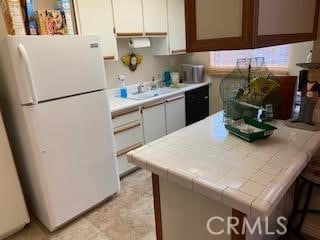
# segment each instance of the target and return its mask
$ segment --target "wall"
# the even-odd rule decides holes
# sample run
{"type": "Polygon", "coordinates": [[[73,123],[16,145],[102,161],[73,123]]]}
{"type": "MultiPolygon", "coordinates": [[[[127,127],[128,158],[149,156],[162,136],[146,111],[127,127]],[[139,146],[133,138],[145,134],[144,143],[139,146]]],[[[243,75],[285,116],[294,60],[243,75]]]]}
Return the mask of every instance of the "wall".
{"type": "Polygon", "coordinates": [[[0,13],[0,37],[4,36],[8,33],[7,32],[4,20],[2,13],[0,13]]]}
{"type": "Polygon", "coordinates": [[[320,61],[320,38],[319,36],[318,40],[315,41],[313,49],[313,60],[311,61],[319,63],[320,61]]]}
{"type": "MultiPolygon", "coordinates": [[[[209,106],[211,115],[212,114],[221,111],[223,108],[222,99],[221,101],[219,90],[220,83],[222,79],[221,77],[207,76],[206,77],[207,79],[212,81],[212,83],[210,89],[210,101],[209,106]]],[[[207,68],[210,64],[210,56],[209,52],[201,52],[199,53],[194,53],[186,55],[184,62],[188,63],[201,64],[205,65],[207,68]]]]}
{"type": "Polygon", "coordinates": [[[138,66],[137,70],[135,72],[131,72],[128,67],[124,65],[121,61],[121,57],[130,53],[127,39],[118,39],[119,61],[107,62],[105,63],[108,88],[115,88],[119,87],[119,83],[116,80],[117,75],[122,74],[126,76],[126,81],[127,85],[131,85],[136,84],[142,82],[151,81],[153,76],[162,75],[163,72],[168,70],[171,71],[179,71],[180,65],[184,61],[185,55],[167,56],[153,56],[151,48],[136,49],[135,53],[143,56],[142,64],[138,66]]]}
{"type": "Polygon", "coordinates": [[[291,48],[289,56],[289,75],[298,76],[299,76],[299,72],[301,69],[301,68],[296,66],[297,62],[298,63],[306,62],[307,57],[311,49],[312,51],[314,42],[309,40],[309,42],[305,42],[293,44],[292,43],[291,48]]]}

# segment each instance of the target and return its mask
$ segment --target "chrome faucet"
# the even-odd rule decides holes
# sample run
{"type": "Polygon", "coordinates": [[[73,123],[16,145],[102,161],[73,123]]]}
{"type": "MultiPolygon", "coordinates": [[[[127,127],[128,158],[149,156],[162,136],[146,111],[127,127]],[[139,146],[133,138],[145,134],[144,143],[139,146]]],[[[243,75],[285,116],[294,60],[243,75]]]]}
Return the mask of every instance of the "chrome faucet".
{"type": "Polygon", "coordinates": [[[142,84],[141,82],[137,88],[138,92],[138,93],[142,93],[142,90],[144,86],[143,82],[142,84]]]}

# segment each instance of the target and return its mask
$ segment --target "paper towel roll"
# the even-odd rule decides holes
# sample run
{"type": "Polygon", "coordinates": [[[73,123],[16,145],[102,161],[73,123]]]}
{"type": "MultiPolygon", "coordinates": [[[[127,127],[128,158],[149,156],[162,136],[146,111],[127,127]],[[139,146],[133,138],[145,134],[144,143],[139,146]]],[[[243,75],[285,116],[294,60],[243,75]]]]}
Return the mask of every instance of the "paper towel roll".
{"type": "Polygon", "coordinates": [[[144,48],[149,47],[151,46],[151,42],[150,42],[149,38],[133,38],[129,39],[129,46],[133,48],[144,48]]]}

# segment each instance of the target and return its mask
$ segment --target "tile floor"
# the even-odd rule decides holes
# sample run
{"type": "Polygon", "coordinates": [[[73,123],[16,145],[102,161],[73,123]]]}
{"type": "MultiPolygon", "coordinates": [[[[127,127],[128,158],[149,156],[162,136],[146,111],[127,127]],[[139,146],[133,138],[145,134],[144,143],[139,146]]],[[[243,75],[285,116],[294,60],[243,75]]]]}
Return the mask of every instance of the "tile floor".
{"type": "Polygon", "coordinates": [[[59,230],[54,233],[49,233],[38,221],[34,220],[22,231],[7,239],[8,240],[155,240],[154,212],[153,205],[152,191],[151,174],[143,170],[139,170],[121,180],[121,192],[117,196],[86,214],[82,217],[59,230]]]}
{"type": "MultiPolygon", "coordinates": [[[[156,240],[154,222],[153,202],[152,193],[151,177],[150,173],[144,170],[139,170],[121,180],[121,184],[122,188],[120,194],[114,198],[89,212],[77,220],[67,225],[54,233],[49,233],[37,220],[33,220],[25,229],[5,240],[156,240]]],[[[299,240],[290,234],[288,239],[293,240],[299,240]]],[[[315,240],[314,238],[306,237],[306,239],[315,240]]]]}

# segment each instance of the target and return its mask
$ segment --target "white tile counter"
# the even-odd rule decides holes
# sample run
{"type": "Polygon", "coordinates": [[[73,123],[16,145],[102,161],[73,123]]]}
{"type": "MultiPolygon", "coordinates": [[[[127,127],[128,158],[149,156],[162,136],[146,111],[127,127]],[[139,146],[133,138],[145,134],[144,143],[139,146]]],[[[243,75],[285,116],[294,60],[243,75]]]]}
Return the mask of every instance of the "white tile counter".
{"type": "MultiPolygon", "coordinates": [[[[176,90],[169,93],[154,97],[143,100],[138,100],[126,99],[118,97],[119,94],[117,90],[110,90],[109,89],[108,94],[110,109],[112,113],[118,111],[133,107],[139,106],[159,99],[165,98],[189,91],[203,86],[210,85],[211,81],[210,80],[206,80],[205,82],[197,84],[186,84],[186,86],[182,88],[176,90]]],[[[128,87],[128,88],[129,93],[132,88],[133,87],[128,87]]]]}
{"type": "Polygon", "coordinates": [[[278,128],[269,139],[248,143],[228,133],[224,127],[222,113],[218,113],[204,120],[142,147],[128,154],[130,162],[163,178],[196,192],[253,217],[264,217],[269,216],[306,165],[320,144],[320,133],[301,130],[286,127],[280,120],[270,123],[278,128]]]}

